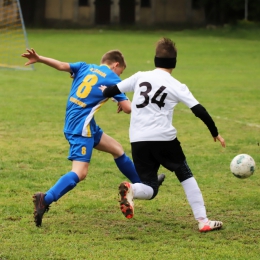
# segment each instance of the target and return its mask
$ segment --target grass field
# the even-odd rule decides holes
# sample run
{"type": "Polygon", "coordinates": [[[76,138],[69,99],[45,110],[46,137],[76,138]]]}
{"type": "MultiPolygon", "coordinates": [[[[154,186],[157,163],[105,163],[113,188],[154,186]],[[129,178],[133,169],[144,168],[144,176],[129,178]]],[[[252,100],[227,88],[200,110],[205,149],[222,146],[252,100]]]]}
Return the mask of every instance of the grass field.
{"type": "MultiPolygon", "coordinates": [[[[77,259],[130,259],[145,260],[170,259],[184,260],[188,259],[209,260],[214,259],[258,260],[260,253],[259,245],[260,191],[260,85],[259,60],[260,40],[259,31],[225,29],[213,31],[200,30],[194,31],[134,31],[82,30],[78,31],[28,30],[29,43],[39,54],[70,62],[81,61],[99,63],[101,55],[109,49],[119,49],[124,53],[128,66],[121,78],[125,78],[137,71],[153,69],[153,61],[155,42],[162,36],[170,37],[175,41],[178,49],[178,64],[172,75],[188,86],[200,103],[204,105],[215,121],[221,135],[225,138],[227,146],[224,150],[219,143],[214,143],[205,125],[191,113],[189,109],[183,105],[177,106],[174,116],[174,124],[178,131],[178,135],[190,166],[203,194],[209,218],[224,221],[224,228],[219,231],[200,234],[182,188],[174,174],[164,169],[160,171],[166,174],[166,179],[157,197],[151,201],[135,201],[135,216],[132,220],[125,219],[119,209],[118,202],[117,187],[125,178],[117,169],[110,154],[94,151],[88,177],[73,190],[51,206],[50,211],[44,215],[42,228],[36,228],[33,221],[33,211],[32,194],[38,191],[46,192],[56,181],[59,177],[70,170],[71,164],[67,159],[68,145],[63,135],[63,126],[66,101],[72,79],[67,74],[52,69],[42,64],[35,64],[35,71],[0,70],[0,249],[0,260],[77,259]],[[241,153],[250,154],[255,160],[258,167],[252,177],[243,180],[235,178],[230,172],[229,165],[233,157],[241,153]]],[[[94,118],[105,132],[121,142],[127,154],[131,155],[128,137],[129,115],[116,113],[116,105],[109,101],[94,118]]]]}

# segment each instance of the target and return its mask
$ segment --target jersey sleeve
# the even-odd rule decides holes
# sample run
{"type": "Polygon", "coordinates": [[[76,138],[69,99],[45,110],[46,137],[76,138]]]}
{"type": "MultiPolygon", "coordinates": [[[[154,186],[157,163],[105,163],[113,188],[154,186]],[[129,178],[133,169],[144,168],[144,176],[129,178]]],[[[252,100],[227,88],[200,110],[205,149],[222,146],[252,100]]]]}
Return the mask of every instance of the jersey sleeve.
{"type": "Polygon", "coordinates": [[[179,101],[183,103],[190,108],[200,103],[197,101],[199,100],[195,99],[195,98],[192,93],[191,93],[189,89],[185,84],[181,84],[179,87],[178,96],[179,101]]]}
{"type": "Polygon", "coordinates": [[[121,92],[121,93],[130,92],[134,92],[135,86],[136,83],[138,78],[139,78],[139,72],[136,73],[117,84],[118,88],[121,92]]]}
{"type": "Polygon", "coordinates": [[[121,101],[128,100],[127,96],[123,93],[117,95],[116,94],[113,98],[119,102],[121,101]]]}
{"type": "Polygon", "coordinates": [[[71,71],[73,72],[72,74],[74,77],[76,73],[77,75],[77,73],[83,65],[88,65],[84,62],[78,62],[74,63],[69,63],[71,71]]]}
{"type": "MultiPolygon", "coordinates": [[[[128,100],[127,96],[121,91],[120,91],[121,93],[114,96],[112,97],[118,102],[122,102],[120,101],[128,100]]],[[[111,83],[118,85],[121,81],[121,79],[114,73],[113,72],[113,77],[111,77],[111,83]]],[[[109,89],[109,86],[108,87],[109,89]]]]}

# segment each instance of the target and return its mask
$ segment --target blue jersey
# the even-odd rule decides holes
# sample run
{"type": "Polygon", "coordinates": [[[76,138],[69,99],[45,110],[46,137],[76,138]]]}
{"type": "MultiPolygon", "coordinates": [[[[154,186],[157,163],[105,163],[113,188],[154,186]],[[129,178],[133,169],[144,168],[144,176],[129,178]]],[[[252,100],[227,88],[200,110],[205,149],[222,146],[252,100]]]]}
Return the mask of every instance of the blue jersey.
{"type": "MultiPolygon", "coordinates": [[[[122,80],[106,65],[102,65],[88,64],[84,62],[78,62],[76,63],[70,63],[70,67],[74,75],[74,77],[69,96],[67,102],[65,122],[64,133],[80,135],[87,137],[91,137],[95,127],[94,115],[100,108],[108,99],[103,97],[102,91],[98,88],[102,85],[108,86],[110,85],[114,85],[120,82],[122,80]]],[[[120,94],[114,97],[119,102],[128,99],[124,94],[120,94]]]]}

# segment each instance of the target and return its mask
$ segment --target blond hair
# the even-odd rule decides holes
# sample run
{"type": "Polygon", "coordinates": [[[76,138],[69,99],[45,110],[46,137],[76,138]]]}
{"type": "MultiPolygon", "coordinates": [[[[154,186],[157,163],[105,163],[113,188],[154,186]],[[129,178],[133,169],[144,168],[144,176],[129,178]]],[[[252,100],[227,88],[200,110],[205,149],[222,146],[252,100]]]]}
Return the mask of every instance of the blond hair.
{"type": "Polygon", "coordinates": [[[118,50],[112,50],[107,52],[102,56],[101,60],[101,64],[105,64],[110,65],[115,62],[118,62],[120,67],[126,68],[126,63],[123,54],[118,50]]]}

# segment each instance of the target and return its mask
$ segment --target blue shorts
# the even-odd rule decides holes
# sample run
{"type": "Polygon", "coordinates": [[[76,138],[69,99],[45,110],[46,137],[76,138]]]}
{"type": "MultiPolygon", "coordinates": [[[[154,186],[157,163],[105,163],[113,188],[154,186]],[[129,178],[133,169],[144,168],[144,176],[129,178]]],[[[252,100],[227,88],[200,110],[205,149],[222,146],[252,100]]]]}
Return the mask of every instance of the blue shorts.
{"type": "Polygon", "coordinates": [[[91,136],[92,137],[84,137],[84,136],[65,133],[64,134],[66,138],[70,145],[69,154],[68,159],[72,161],[76,160],[74,161],[90,162],[92,154],[93,148],[97,145],[99,144],[103,131],[97,124],[91,136]]]}

